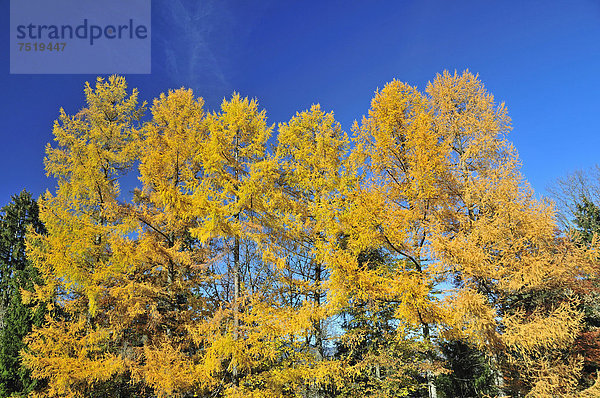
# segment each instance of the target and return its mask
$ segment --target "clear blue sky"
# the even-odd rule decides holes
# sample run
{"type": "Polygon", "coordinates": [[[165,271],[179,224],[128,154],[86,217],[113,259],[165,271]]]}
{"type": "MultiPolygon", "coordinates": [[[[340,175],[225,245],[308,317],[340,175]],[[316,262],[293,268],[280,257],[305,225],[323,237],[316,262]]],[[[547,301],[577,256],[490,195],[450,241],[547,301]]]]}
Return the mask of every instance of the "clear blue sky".
{"type": "MultiPolygon", "coordinates": [[[[150,101],[161,92],[184,86],[205,98],[208,108],[214,109],[235,90],[246,96],[255,97],[266,110],[271,123],[286,121],[296,112],[316,103],[333,112],[346,130],[366,112],[375,90],[395,78],[423,88],[438,72],[468,69],[477,74],[497,100],[506,102],[514,127],[510,137],[521,155],[524,174],[540,195],[554,179],[579,168],[587,168],[599,162],[600,124],[600,0],[546,1],[296,1],[250,1],[157,0],[152,2],[152,75],[126,75],[130,87],[138,87],[142,98],[150,101]]],[[[12,195],[26,188],[37,196],[47,189],[54,190],[54,182],[46,177],[43,168],[44,147],[52,138],[52,124],[61,106],[69,113],[75,113],[84,105],[83,86],[85,81],[95,81],[94,75],[9,75],[9,0],[0,0],[0,24],[3,34],[0,44],[0,113],[2,141],[0,147],[0,205],[6,204],[12,195]]]]}

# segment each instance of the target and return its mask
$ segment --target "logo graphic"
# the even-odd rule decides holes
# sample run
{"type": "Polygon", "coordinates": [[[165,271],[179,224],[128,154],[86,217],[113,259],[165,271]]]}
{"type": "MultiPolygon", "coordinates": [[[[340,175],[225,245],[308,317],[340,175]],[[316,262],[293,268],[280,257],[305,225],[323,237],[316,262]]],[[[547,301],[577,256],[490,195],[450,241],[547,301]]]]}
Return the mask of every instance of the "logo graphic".
{"type": "Polygon", "coordinates": [[[151,72],[151,0],[11,0],[10,9],[10,74],[133,74],[147,74],[151,72]]]}

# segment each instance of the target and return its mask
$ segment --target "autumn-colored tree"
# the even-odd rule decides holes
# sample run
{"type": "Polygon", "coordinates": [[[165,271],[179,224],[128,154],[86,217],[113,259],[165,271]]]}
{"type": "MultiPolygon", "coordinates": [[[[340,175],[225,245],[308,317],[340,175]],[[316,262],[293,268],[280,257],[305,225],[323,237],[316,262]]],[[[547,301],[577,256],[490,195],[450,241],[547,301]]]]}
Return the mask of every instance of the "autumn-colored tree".
{"type": "Polygon", "coordinates": [[[435,128],[443,132],[444,139],[450,147],[451,171],[446,185],[451,204],[440,212],[431,249],[439,259],[440,270],[455,279],[457,290],[447,297],[448,309],[445,324],[450,335],[457,332],[484,347],[496,358],[496,362],[514,393],[534,396],[571,395],[577,388],[576,380],[581,368],[580,359],[571,348],[581,326],[581,314],[577,308],[577,303],[564,287],[591,269],[591,254],[556,236],[554,209],[535,198],[519,172],[517,154],[505,137],[509,122],[504,105],[495,106],[492,97],[472,74],[440,75],[427,89],[432,101],[435,128]],[[514,300],[523,295],[537,295],[543,292],[558,292],[551,301],[514,300]]]}
{"type": "Polygon", "coordinates": [[[331,360],[333,343],[326,325],[332,321],[325,302],[328,271],[318,253],[318,248],[323,244],[326,236],[337,230],[336,220],[346,188],[352,182],[352,176],[344,165],[348,149],[348,137],[334,117],[333,112],[325,113],[319,105],[313,105],[310,109],[296,114],[289,122],[280,124],[278,130],[276,154],[279,169],[277,207],[273,212],[278,220],[276,229],[272,235],[271,249],[278,258],[285,258],[279,274],[283,302],[302,319],[307,319],[308,323],[299,322],[290,334],[291,344],[299,355],[288,362],[286,366],[302,369],[298,390],[307,389],[303,394],[323,394],[331,389],[333,379],[337,377],[338,364],[331,360]]]}
{"type": "Polygon", "coordinates": [[[127,364],[132,359],[129,353],[138,346],[137,342],[122,340],[123,334],[132,332],[137,328],[123,329],[117,326],[121,320],[113,315],[124,309],[118,305],[125,304],[128,314],[140,310],[140,306],[116,296],[115,290],[123,289],[121,284],[135,264],[132,258],[132,243],[128,235],[135,231],[130,219],[119,211],[119,178],[134,165],[135,155],[132,145],[137,133],[133,126],[143,110],[138,107],[136,91],[127,96],[125,80],[112,76],[108,81],[98,80],[95,89],[87,84],[85,90],[87,107],[74,116],[69,116],[61,109],[59,120],[54,123],[55,148],[47,145],[46,170],[59,181],[55,196],[48,191],[40,201],[40,218],[46,226],[48,235],[34,234],[29,238],[29,256],[43,277],[44,283],[36,287],[36,294],[28,300],[42,302],[53,298],[47,323],[28,336],[30,350],[24,353],[24,361],[32,370],[33,377],[48,379],[47,395],[95,396],[97,391],[114,394],[125,390],[130,377],[127,364]]]}
{"type": "Polygon", "coordinates": [[[260,111],[257,102],[235,94],[230,101],[223,101],[220,112],[211,114],[207,119],[209,138],[197,155],[203,168],[202,175],[192,197],[192,202],[196,210],[201,210],[199,226],[191,232],[203,242],[208,242],[222,249],[221,259],[214,262],[215,267],[222,267],[220,273],[224,279],[223,285],[215,290],[224,309],[220,325],[214,323],[209,334],[205,328],[192,331],[197,343],[210,348],[210,359],[217,368],[229,375],[229,383],[223,386],[228,395],[242,395],[256,384],[262,385],[263,380],[257,380],[257,375],[277,361],[278,355],[272,331],[262,327],[260,320],[269,318],[268,309],[270,285],[274,283],[268,256],[263,256],[263,245],[270,222],[268,212],[270,206],[272,186],[275,178],[275,160],[267,153],[267,144],[272,128],[267,125],[265,111],[260,111]]]}
{"type": "MultiPolygon", "coordinates": [[[[277,154],[281,169],[281,183],[288,207],[279,213],[285,218],[282,226],[286,234],[285,238],[296,247],[291,256],[304,256],[308,266],[302,270],[296,269],[303,280],[309,284],[304,291],[300,290],[295,292],[314,304],[316,312],[320,309],[324,294],[323,283],[325,279],[323,264],[317,259],[315,249],[323,239],[333,218],[332,214],[335,210],[335,194],[343,190],[344,178],[343,162],[347,148],[348,138],[334,118],[333,113],[324,113],[318,105],[313,105],[310,110],[298,114],[287,123],[279,125],[277,154]]],[[[313,326],[314,339],[312,343],[320,357],[324,355],[322,322],[316,315],[313,326]]]]}
{"type": "Polygon", "coordinates": [[[440,132],[432,128],[432,118],[427,98],[411,86],[395,81],[376,94],[367,117],[363,118],[362,125],[355,124],[356,141],[352,157],[354,167],[362,176],[362,182],[352,194],[352,204],[342,219],[347,237],[346,247],[333,247],[330,263],[332,268],[331,289],[332,300],[341,304],[352,300],[374,302],[376,306],[389,302],[396,302],[394,318],[400,323],[395,333],[409,345],[422,345],[421,350],[427,352],[420,365],[420,370],[425,377],[430,395],[435,396],[434,374],[441,369],[436,363],[431,344],[436,332],[433,328],[440,321],[440,307],[435,295],[436,276],[431,267],[427,247],[430,237],[430,225],[434,220],[435,212],[444,202],[443,182],[447,174],[445,154],[446,149],[440,132]],[[374,267],[359,264],[360,253],[368,252],[374,248],[380,250],[390,259],[392,265],[374,267]]]}
{"type": "Polygon", "coordinates": [[[357,139],[353,155],[358,170],[363,169],[363,181],[343,222],[350,240],[344,250],[332,243],[328,250],[332,273],[331,296],[343,302],[362,296],[374,300],[399,302],[394,315],[407,334],[428,346],[429,358],[420,367],[426,376],[430,396],[436,396],[434,375],[445,370],[436,360],[435,344],[446,339],[464,338],[495,356],[496,367],[508,378],[519,373],[516,383],[518,392],[539,396],[570,393],[576,390],[576,380],[581,368],[579,357],[570,348],[581,326],[581,315],[574,300],[563,290],[560,300],[524,308],[522,303],[511,301],[515,294],[554,290],[581,276],[582,269],[589,269],[591,259],[588,253],[557,237],[552,209],[534,198],[519,172],[516,152],[505,137],[510,122],[503,104],[497,106],[475,76],[467,72],[461,75],[445,73],[429,84],[425,95],[409,85],[395,81],[376,94],[367,117],[355,128],[357,139]],[[390,273],[358,266],[357,254],[374,245],[397,259],[398,266],[390,273]]]}

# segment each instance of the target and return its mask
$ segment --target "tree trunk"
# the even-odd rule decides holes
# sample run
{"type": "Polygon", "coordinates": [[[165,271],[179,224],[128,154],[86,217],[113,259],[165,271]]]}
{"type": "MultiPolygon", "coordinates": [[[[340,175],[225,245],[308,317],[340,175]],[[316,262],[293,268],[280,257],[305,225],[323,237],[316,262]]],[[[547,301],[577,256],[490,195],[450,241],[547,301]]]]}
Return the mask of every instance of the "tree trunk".
{"type": "MultiPolygon", "coordinates": [[[[313,326],[315,330],[315,345],[318,353],[320,357],[319,359],[324,359],[323,338],[323,333],[321,324],[320,319],[313,320],[313,326]]],[[[321,291],[320,293],[321,285],[322,269],[320,264],[316,262],[315,267],[315,282],[314,303],[318,309],[321,305],[321,291]]]]}
{"type": "MultiPolygon", "coordinates": [[[[240,289],[240,235],[236,232],[233,253],[234,257],[233,280],[234,284],[233,323],[233,338],[236,343],[239,338],[239,311],[240,289]]],[[[235,158],[234,171],[234,175],[236,182],[236,190],[239,189],[239,174],[238,170],[239,166],[239,131],[235,138],[235,143],[234,154],[235,158]]],[[[232,372],[232,374],[234,385],[239,386],[239,379],[237,363],[237,358],[233,357],[234,362],[232,372]]],[[[235,218],[239,228],[240,215],[240,211],[238,208],[235,218]]],[[[235,193],[235,199],[236,205],[239,201],[239,197],[237,191],[235,193]]]]}
{"type": "MultiPolygon", "coordinates": [[[[233,271],[234,285],[234,292],[233,315],[234,319],[233,330],[233,337],[234,341],[237,341],[239,337],[239,309],[240,287],[240,241],[239,236],[236,236],[234,246],[234,267],[233,271]]],[[[238,370],[237,363],[234,363],[232,371],[234,384],[237,386],[239,382],[238,375],[238,370]]],[[[235,357],[234,360],[238,360],[235,357]]]]}
{"type": "MultiPolygon", "coordinates": [[[[426,375],[428,390],[428,398],[437,398],[437,391],[436,387],[434,383],[434,375],[430,370],[426,370],[426,375]]],[[[422,322],[423,326],[423,335],[426,342],[429,343],[430,341],[430,333],[429,328],[427,323],[422,322]]],[[[431,357],[426,360],[430,365],[432,362],[431,357]]]]}

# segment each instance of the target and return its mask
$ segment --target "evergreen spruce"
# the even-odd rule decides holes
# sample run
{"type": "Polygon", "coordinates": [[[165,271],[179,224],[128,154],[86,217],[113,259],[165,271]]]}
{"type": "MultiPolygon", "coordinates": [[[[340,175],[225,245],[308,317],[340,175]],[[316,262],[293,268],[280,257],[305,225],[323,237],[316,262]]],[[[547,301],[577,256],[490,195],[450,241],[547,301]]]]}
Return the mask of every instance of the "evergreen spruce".
{"type": "Polygon", "coordinates": [[[21,365],[20,352],[24,347],[23,339],[25,335],[31,331],[32,325],[40,325],[44,316],[44,309],[40,306],[35,311],[23,304],[21,296],[21,289],[32,290],[34,283],[38,277],[36,269],[27,261],[25,251],[25,236],[29,226],[39,233],[43,233],[44,228],[38,217],[38,205],[28,192],[24,191],[13,197],[11,203],[1,209],[0,214],[0,397],[15,395],[26,395],[35,388],[37,381],[31,379],[29,372],[21,365]]]}

